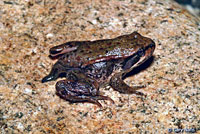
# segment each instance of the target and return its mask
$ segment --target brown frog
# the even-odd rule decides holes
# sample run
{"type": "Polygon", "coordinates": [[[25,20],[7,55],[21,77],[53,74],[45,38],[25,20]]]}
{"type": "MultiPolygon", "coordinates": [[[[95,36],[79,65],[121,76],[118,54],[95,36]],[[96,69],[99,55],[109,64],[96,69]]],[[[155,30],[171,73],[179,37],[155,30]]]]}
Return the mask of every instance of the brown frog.
{"type": "Polygon", "coordinates": [[[121,93],[143,95],[143,93],[135,91],[145,86],[137,86],[131,87],[126,84],[123,80],[125,75],[133,69],[137,67],[143,63],[152,56],[155,48],[155,42],[149,38],[141,36],[138,32],[134,32],[128,35],[124,35],[111,39],[100,40],[92,41],[74,41],[65,43],[54,47],[50,49],[50,56],[54,58],[58,58],[58,61],[54,65],[49,75],[48,75],[42,79],[43,83],[48,81],[55,80],[60,77],[65,77],[65,80],[61,80],[56,83],[56,94],[62,98],[71,102],[88,102],[96,104],[101,107],[101,105],[97,100],[109,100],[114,103],[114,102],[111,98],[106,96],[100,95],[99,90],[100,86],[108,82],[110,86],[121,93]]]}

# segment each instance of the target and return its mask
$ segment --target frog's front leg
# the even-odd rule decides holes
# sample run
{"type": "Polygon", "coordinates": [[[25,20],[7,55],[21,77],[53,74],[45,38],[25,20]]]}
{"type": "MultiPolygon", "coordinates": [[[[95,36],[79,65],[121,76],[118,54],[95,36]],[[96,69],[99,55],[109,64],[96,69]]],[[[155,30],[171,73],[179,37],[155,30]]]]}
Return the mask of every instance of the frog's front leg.
{"type": "Polygon", "coordinates": [[[135,86],[131,87],[126,84],[123,80],[122,78],[123,74],[123,72],[119,72],[121,73],[117,73],[112,76],[110,80],[110,83],[109,83],[112,88],[120,92],[121,93],[130,94],[145,95],[142,93],[135,90],[137,90],[146,87],[144,86],[135,86]]]}

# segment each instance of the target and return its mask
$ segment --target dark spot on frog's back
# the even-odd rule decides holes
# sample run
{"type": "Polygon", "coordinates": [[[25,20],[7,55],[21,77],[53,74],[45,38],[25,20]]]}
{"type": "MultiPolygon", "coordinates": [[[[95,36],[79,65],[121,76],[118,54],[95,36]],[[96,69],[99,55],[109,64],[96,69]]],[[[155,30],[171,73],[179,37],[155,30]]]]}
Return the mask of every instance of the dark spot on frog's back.
{"type": "Polygon", "coordinates": [[[91,54],[92,52],[93,51],[88,51],[88,54],[91,54]]]}
{"type": "Polygon", "coordinates": [[[77,61],[80,61],[81,59],[80,55],[79,57],[78,55],[76,58],[77,61]]]}
{"type": "Polygon", "coordinates": [[[84,53],[84,50],[80,50],[80,53],[84,53]]]}

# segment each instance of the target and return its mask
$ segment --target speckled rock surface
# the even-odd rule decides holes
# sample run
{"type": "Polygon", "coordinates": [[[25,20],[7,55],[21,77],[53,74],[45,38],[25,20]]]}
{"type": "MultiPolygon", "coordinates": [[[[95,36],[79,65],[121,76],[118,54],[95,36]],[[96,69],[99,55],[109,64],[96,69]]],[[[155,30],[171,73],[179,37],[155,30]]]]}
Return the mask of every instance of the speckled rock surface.
{"type": "Polygon", "coordinates": [[[169,128],[191,129],[190,131],[200,130],[200,33],[199,20],[191,15],[174,2],[166,0],[161,2],[160,0],[122,0],[118,1],[112,0],[107,1],[89,0],[51,0],[47,1],[39,0],[5,0],[0,2],[0,110],[0,128],[1,133],[146,133],[167,133],[169,128]],[[157,46],[153,58],[150,63],[142,64],[140,72],[126,79],[130,85],[144,84],[148,86],[140,91],[147,95],[147,97],[132,95],[121,94],[109,87],[99,89],[104,95],[109,96],[116,102],[113,105],[106,101],[101,101],[103,108],[87,103],[83,103],[71,104],[55,95],[55,81],[42,84],[41,79],[50,71],[51,67],[55,62],[48,58],[48,51],[51,47],[68,41],[79,40],[92,40],[113,38],[123,34],[126,34],[137,31],[143,35],[149,37],[155,41],[157,46]]]}

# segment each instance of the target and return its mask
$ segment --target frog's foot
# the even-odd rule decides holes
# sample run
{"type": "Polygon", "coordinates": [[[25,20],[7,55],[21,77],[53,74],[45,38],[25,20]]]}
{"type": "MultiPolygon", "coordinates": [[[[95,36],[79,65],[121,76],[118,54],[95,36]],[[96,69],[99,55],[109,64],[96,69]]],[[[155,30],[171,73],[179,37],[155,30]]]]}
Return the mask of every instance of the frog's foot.
{"type": "Polygon", "coordinates": [[[64,98],[62,98],[71,102],[85,102],[92,103],[99,106],[100,107],[102,107],[101,103],[99,103],[99,100],[107,100],[111,102],[113,105],[114,103],[114,102],[110,97],[106,96],[99,95],[95,96],[86,96],[83,95],[79,96],[77,98],[73,97],[72,100],[64,98]]]}
{"type": "Polygon", "coordinates": [[[79,96],[75,96],[67,95],[68,96],[64,95],[66,96],[61,95],[57,90],[56,94],[61,98],[70,102],[75,103],[86,102],[94,104],[100,106],[98,107],[102,107],[101,102],[100,104],[98,100],[109,100],[113,105],[114,103],[114,102],[110,97],[104,96],[87,96],[83,95],[79,96]]]}
{"type": "Polygon", "coordinates": [[[82,82],[70,80],[60,80],[62,81],[58,81],[56,85],[56,94],[61,98],[70,102],[87,102],[95,104],[99,106],[99,107],[103,107],[102,106],[98,101],[99,100],[108,100],[114,103],[114,101],[110,98],[106,96],[103,96],[98,94],[98,90],[92,85],[86,82],[82,82]]]}
{"type": "Polygon", "coordinates": [[[78,46],[78,43],[74,42],[68,42],[63,44],[62,44],[51,48],[49,51],[51,57],[58,57],[58,56],[63,54],[66,53],[76,50],[78,46]]]}
{"type": "MultiPolygon", "coordinates": [[[[100,100],[107,100],[111,102],[113,105],[114,103],[114,102],[111,98],[107,96],[97,95],[98,96],[94,96],[90,99],[93,99],[91,100],[96,102],[93,104],[97,104],[100,108],[101,107],[103,106],[97,101],[100,100]],[[100,104],[100,105],[99,106],[99,104],[100,104]]],[[[89,99],[88,102],[91,102],[92,103],[89,99]]]]}
{"type": "Polygon", "coordinates": [[[50,81],[55,80],[61,75],[59,74],[66,72],[67,69],[64,68],[61,64],[62,63],[56,62],[52,68],[51,72],[46,76],[42,79],[42,83],[50,81]]]}
{"type": "Polygon", "coordinates": [[[144,85],[140,86],[135,86],[131,87],[126,84],[123,80],[122,78],[122,74],[121,73],[117,73],[111,77],[110,83],[109,83],[112,88],[120,92],[120,93],[131,94],[135,94],[143,96],[144,94],[140,92],[136,91],[137,90],[145,87],[144,85]]]}

